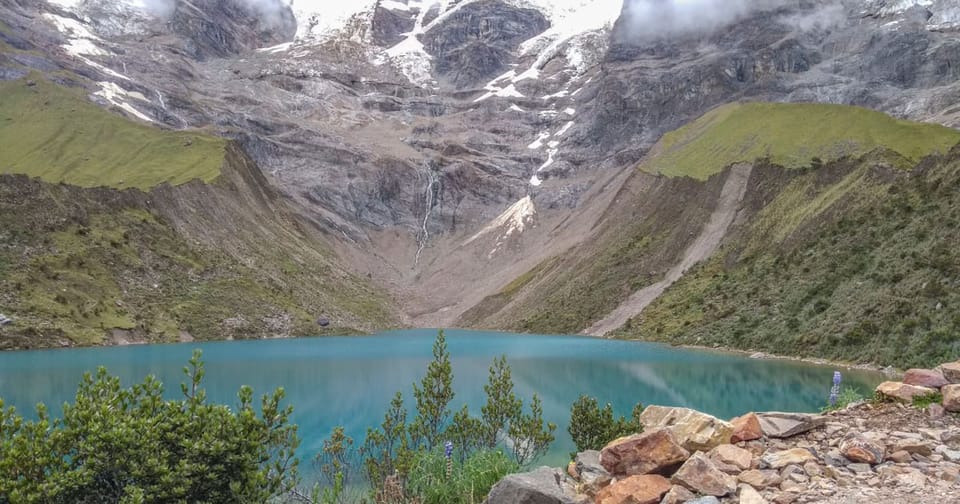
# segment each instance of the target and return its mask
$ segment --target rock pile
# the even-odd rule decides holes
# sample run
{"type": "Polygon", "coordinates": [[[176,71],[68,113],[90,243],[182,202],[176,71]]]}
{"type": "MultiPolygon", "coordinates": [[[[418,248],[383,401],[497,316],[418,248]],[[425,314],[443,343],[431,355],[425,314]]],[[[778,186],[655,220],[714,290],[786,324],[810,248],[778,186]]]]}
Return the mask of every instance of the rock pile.
{"type": "Polygon", "coordinates": [[[929,410],[931,415],[936,416],[942,415],[944,411],[956,413],[960,411],[960,361],[943,364],[935,369],[910,369],[904,374],[902,382],[887,381],[881,384],[876,389],[877,393],[889,399],[906,403],[912,403],[916,398],[926,396],[940,399],[939,408],[934,403],[929,410]],[[943,396],[938,398],[937,394],[943,396]]]}
{"type": "Polygon", "coordinates": [[[747,504],[781,504],[882,502],[889,504],[960,502],[960,416],[950,412],[960,412],[960,361],[931,370],[909,370],[901,382],[887,382],[878,387],[879,396],[897,400],[865,402],[823,415],[790,413],[752,413],[726,421],[690,409],[649,406],[640,418],[645,431],[612,441],[600,451],[581,452],[565,471],[539,469],[540,480],[521,490],[513,487],[521,480],[508,478],[494,487],[487,504],[571,504],[575,503],[622,504],[736,503],[747,504]],[[931,413],[936,404],[924,410],[906,405],[907,398],[939,391],[944,395],[940,414],[931,413]],[[520,499],[502,500],[499,495],[525,496],[520,499]],[[545,493],[526,490],[546,487],[545,493]],[[914,386],[924,391],[912,396],[914,386]]]}

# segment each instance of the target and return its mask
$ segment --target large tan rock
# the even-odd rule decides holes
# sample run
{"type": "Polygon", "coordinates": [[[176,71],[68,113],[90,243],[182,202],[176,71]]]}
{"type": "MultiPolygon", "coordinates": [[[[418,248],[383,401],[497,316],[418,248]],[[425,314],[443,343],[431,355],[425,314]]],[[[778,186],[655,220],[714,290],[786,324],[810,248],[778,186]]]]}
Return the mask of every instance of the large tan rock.
{"type": "Polygon", "coordinates": [[[903,378],[903,383],[910,385],[932,388],[939,388],[949,383],[940,370],[921,369],[914,368],[906,371],[903,378]]]}
{"type": "Polygon", "coordinates": [[[801,466],[808,461],[815,461],[816,457],[808,450],[801,448],[795,448],[774,452],[767,452],[761,458],[762,465],[773,469],[780,469],[789,465],[797,465],[801,466]]]}
{"type": "Polygon", "coordinates": [[[953,362],[942,364],[939,369],[943,375],[946,380],[953,384],[960,384],[960,361],[956,361],[958,362],[953,362]]]}
{"type": "Polygon", "coordinates": [[[733,428],[733,432],[731,436],[731,443],[736,443],[760,439],[762,436],[762,430],[758,416],[754,413],[748,413],[742,416],[734,418],[730,422],[733,428]]]}
{"type": "Polygon", "coordinates": [[[960,412],[960,384],[952,384],[943,387],[941,390],[943,397],[943,402],[942,402],[944,409],[950,412],[960,412]]]}
{"type": "Polygon", "coordinates": [[[768,437],[777,438],[789,438],[807,432],[823,425],[827,422],[827,417],[820,415],[801,413],[768,412],[759,414],[758,416],[763,434],[768,437]]]}
{"type": "Polygon", "coordinates": [[[602,449],[600,456],[600,464],[612,475],[618,477],[629,475],[639,475],[655,473],[660,474],[669,474],[683,463],[689,456],[689,452],[680,446],[672,432],[667,429],[655,429],[644,433],[620,438],[611,442],[602,449]]]}
{"type": "Polygon", "coordinates": [[[739,487],[739,504],[768,504],[767,500],[761,496],[751,485],[741,484],[739,487]]]}
{"type": "Polygon", "coordinates": [[[663,495],[671,489],[671,483],[661,475],[634,475],[614,483],[602,489],[595,498],[595,504],[659,504],[663,495]]]}
{"type": "Polygon", "coordinates": [[[891,399],[906,403],[911,403],[915,397],[935,393],[935,389],[906,384],[901,382],[889,382],[884,382],[877,386],[876,392],[891,399]]]}
{"type": "Polygon", "coordinates": [[[884,446],[870,440],[863,436],[856,434],[850,434],[844,438],[840,445],[840,450],[843,456],[856,463],[866,463],[872,465],[880,464],[884,458],[884,446]]]}
{"type": "Polygon", "coordinates": [[[690,451],[707,451],[722,444],[729,444],[733,430],[733,426],[727,422],[701,412],[686,408],[655,406],[648,406],[643,412],[639,419],[646,429],[669,428],[683,447],[690,451]]]}
{"type": "Polygon", "coordinates": [[[697,452],[687,460],[673,476],[672,481],[677,484],[681,485],[696,493],[719,497],[731,494],[737,490],[737,482],[735,478],[717,469],[709,459],[702,452],[697,452]]]}
{"type": "Polygon", "coordinates": [[[751,466],[753,456],[751,452],[733,445],[720,445],[709,452],[708,456],[712,461],[727,465],[733,466],[741,471],[749,469],[751,466]]]}

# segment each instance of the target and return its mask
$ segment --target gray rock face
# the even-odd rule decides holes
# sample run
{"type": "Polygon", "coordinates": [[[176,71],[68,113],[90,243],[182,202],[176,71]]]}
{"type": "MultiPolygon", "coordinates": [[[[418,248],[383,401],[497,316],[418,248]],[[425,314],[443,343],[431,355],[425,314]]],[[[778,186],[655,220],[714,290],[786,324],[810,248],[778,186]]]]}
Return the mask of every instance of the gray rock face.
{"type": "Polygon", "coordinates": [[[427,51],[436,58],[435,69],[438,76],[458,89],[469,88],[488,81],[502,73],[510,63],[515,61],[515,52],[520,43],[532,38],[548,28],[549,23],[542,13],[533,9],[512,7],[499,0],[486,0],[466,5],[457,11],[443,24],[425,35],[424,44],[427,51]]]}
{"type": "Polygon", "coordinates": [[[572,494],[565,490],[561,484],[565,478],[560,471],[546,467],[542,467],[530,472],[510,475],[504,478],[493,487],[488,495],[485,504],[574,504],[572,494]]]}

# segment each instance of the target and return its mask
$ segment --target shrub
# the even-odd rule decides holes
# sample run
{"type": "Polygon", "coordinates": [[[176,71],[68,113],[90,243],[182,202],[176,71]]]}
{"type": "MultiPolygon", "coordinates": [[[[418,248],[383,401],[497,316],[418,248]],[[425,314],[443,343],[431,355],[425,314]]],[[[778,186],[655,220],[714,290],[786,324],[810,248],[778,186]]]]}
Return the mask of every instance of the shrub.
{"type": "Polygon", "coordinates": [[[845,387],[842,392],[837,395],[835,403],[832,405],[829,404],[820,409],[823,412],[837,411],[844,409],[850,405],[865,400],[864,396],[856,389],[852,387],[845,387]]]}
{"type": "Polygon", "coordinates": [[[913,397],[912,404],[915,408],[921,409],[925,409],[929,408],[931,404],[941,404],[943,401],[942,393],[936,392],[913,397]]]}
{"type": "Polygon", "coordinates": [[[483,450],[474,452],[462,462],[446,458],[442,449],[438,448],[432,451],[420,452],[416,457],[408,479],[408,491],[419,498],[421,504],[477,504],[483,502],[493,485],[505,476],[518,470],[519,466],[501,450],[483,450]]]}
{"type": "Polygon", "coordinates": [[[163,385],[152,376],[128,389],[121,388],[120,381],[101,367],[94,377],[86,373],[79,387],[74,403],[65,405],[62,420],[51,421],[44,405],[37,406],[37,421],[24,421],[12,408],[4,409],[0,400],[0,502],[92,503],[151,502],[264,502],[289,491],[296,483],[297,461],[293,455],[298,443],[295,427],[287,422],[292,409],[279,407],[284,395],[282,388],[262,398],[260,416],[254,410],[252,389],[241,387],[237,408],[208,403],[200,382],[205,372],[197,350],[185,371],[190,384],[182,384],[183,400],[163,400],[163,385]]]}
{"type": "Polygon", "coordinates": [[[612,405],[608,402],[603,409],[600,408],[596,399],[582,394],[572,406],[570,422],[568,430],[576,446],[577,451],[598,450],[611,441],[623,436],[643,432],[643,427],[638,418],[643,410],[642,404],[638,403],[634,406],[631,417],[628,419],[622,416],[615,418],[612,405]]]}

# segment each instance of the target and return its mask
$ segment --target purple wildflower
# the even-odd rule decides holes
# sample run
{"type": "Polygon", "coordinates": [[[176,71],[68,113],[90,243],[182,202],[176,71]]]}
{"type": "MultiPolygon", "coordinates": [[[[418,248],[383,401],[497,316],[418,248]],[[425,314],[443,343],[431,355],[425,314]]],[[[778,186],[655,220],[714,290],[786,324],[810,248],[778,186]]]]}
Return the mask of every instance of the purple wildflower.
{"type": "Polygon", "coordinates": [[[840,385],[842,380],[842,376],[839,371],[835,371],[833,377],[833,385],[830,392],[829,401],[831,406],[835,406],[840,392],[840,385]]]}

